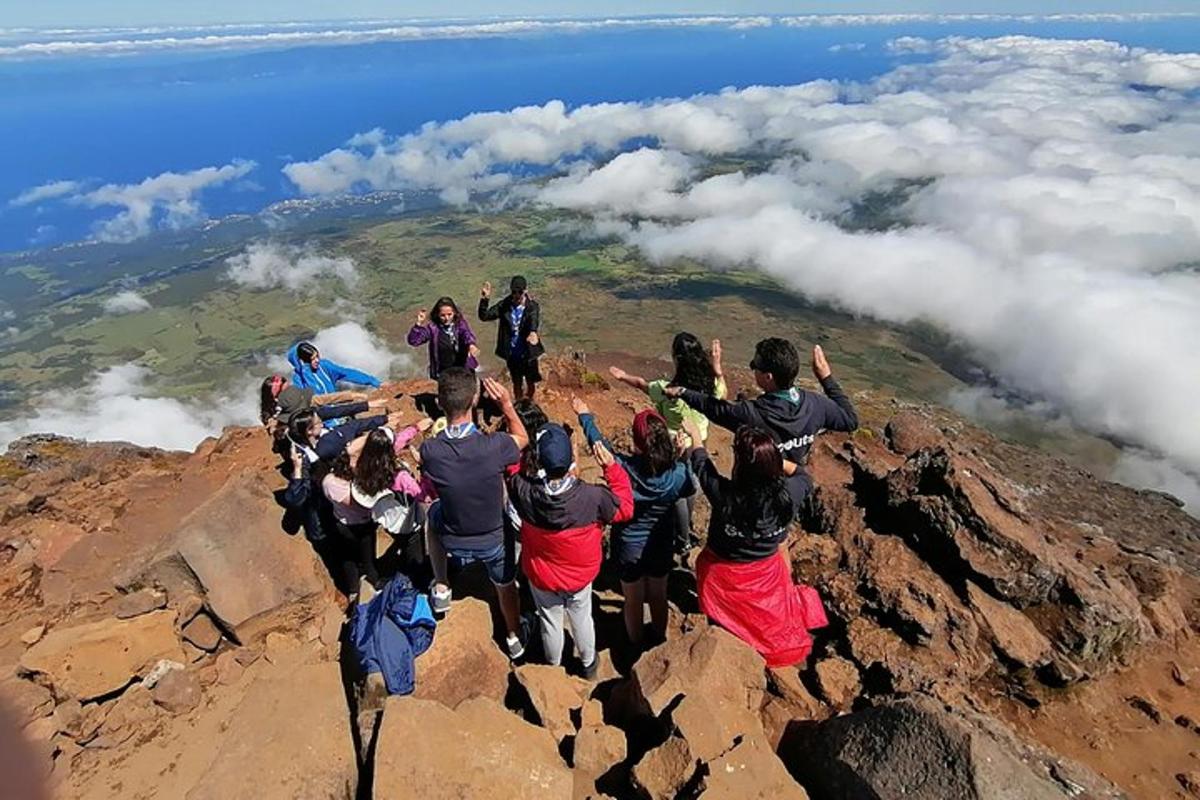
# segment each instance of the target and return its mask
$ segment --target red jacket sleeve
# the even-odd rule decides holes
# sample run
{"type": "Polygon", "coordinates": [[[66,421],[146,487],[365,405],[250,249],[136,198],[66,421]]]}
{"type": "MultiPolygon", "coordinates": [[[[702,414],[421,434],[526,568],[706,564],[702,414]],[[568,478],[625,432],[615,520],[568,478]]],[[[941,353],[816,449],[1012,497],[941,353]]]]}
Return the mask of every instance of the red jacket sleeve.
{"type": "Polygon", "coordinates": [[[611,518],[602,520],[607,523],[621,523],[630,521],[633,516],[634,504],[631,481],[624,468],[619,463],[615,462],[605,467],[604,476],[609,489],[617,502],[617,507],[611,518]]]}

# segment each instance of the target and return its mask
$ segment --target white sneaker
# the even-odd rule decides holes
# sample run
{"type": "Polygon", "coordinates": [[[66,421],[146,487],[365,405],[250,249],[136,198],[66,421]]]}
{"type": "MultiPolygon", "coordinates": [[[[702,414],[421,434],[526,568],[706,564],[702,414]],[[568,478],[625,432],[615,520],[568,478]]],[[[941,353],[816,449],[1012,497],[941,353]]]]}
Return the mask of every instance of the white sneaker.
{"type": "Polygon", "coordinates": [[[439,590],[435,584],[430,587],[431,609],[435,614],[444,615],[450,610],[452,597],[452,590],[448,587],[439,590]]]}

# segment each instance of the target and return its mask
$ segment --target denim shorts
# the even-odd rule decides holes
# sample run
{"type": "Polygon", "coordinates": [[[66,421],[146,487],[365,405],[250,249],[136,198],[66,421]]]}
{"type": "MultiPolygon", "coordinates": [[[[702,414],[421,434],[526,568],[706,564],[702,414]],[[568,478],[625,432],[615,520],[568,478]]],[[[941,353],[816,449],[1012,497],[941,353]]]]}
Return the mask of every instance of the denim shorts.
{"type": "MultiPolygon", "coordinates": [[[[506,534],[501,542],[493,546],[478,549],[445,547],[446,557],[460,567],[477,562],[484,564],[490,580],[496,585],[506,585],[515,581],[516,573],[515,542],[506,534]]],[[[440,537],[442,532],[441,523],[440,504],[436,504],[430,510],[429,519],[436,535],[440,537]]]]}

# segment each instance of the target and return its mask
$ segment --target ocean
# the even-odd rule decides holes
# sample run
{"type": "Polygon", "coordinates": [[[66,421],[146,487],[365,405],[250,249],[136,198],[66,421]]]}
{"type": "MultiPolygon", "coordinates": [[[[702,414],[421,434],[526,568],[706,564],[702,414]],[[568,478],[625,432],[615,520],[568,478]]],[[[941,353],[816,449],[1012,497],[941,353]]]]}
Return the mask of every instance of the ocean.
{"type": "Polygon", "coordinates": [[[253,212],[298,194],[279,169],[288,162],[315,158],[356,135],[379,127],[394,135],[475,112],[562,100],[568,105],[687,96],[733,86],[794,84],[817,79],[864,80],[891,70],[899,61],[929,57],[892,52],[887,43],[899,37],[990,37],[1016,33],[1048,37],[1109,39],[1136,46],[1173,51],[1192,51],[1200,37],[1200,18],[1135,20],[924,20],[909,22],[800,26],[737,23],[583,29],[550,26],[540,32],[486,37],[419,38],[318,46],[301,37],[295,47],[198,48],[163,46],[122,55],[3,57],[4,50],[27,42],[143,40],[205,33],[54,32],[0,31],[0,252],[50,246],[86,239],[113,210],[80,202],[12,202],[31,188],[58,181],[79,181],[88,187],[135,184],[165,172],[181,173],[242,160],[258,165],[242,178],[206,191],[193,215],[213,217],[253,212]]]}

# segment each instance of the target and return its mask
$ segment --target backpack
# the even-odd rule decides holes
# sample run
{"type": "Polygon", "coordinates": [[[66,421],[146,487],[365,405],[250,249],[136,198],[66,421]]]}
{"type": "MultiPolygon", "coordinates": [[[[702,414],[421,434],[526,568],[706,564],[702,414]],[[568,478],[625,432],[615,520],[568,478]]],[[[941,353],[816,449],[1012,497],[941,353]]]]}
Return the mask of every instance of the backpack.
{"type": "Polygon", "coordinates": [[[416,531],[416,505],[411,498],[402,493],[398,494],[390,490],[386,490],[374,496],[367,495],[352,484],[351,494],[355,502],[361,506],[370,509],[373,520],[394,536],[406,536],[416,531]]]}

